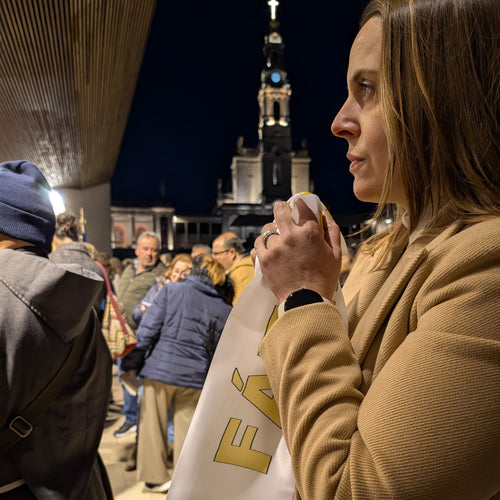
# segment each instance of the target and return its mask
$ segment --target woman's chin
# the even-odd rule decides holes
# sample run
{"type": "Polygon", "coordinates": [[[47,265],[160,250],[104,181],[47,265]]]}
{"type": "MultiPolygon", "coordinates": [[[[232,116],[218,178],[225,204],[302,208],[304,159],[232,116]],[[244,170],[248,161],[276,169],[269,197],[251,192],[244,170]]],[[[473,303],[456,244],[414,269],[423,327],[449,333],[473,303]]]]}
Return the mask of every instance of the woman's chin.
{"type": "Polygon", "coordinates": [[[373,191],[362,186],[357,186],[355,181],[353,187],[353,191],[356,198],[360,201],[370,203],[378,203],[380,199],[380,194],[373,191]]]}

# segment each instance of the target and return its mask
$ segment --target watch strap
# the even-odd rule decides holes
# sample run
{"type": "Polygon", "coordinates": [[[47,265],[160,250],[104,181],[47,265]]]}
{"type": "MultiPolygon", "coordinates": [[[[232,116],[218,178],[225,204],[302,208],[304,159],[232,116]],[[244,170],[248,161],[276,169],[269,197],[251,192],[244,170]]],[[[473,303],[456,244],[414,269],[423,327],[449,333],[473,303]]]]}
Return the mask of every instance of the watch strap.
{"type": "Polygon", "coordinates": [[[282,316],[283,313],[292,309],[302,306],[315,303],[325,302],[330,304],[334,303],[332,301],[323,297],[318,293],[312,290],[304,288],[295,291],[290,294],[285,301],[280,304],[278,308],[278,317],[282,316]]]}

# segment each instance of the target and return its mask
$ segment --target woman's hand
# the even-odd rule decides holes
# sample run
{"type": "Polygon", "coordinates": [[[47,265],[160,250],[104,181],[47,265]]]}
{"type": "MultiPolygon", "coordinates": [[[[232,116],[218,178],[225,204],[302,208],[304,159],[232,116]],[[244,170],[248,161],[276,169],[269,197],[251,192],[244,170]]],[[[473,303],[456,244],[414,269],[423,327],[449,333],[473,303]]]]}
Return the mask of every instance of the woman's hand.
{"type": "Polygon", "coordinates": [[[262,272],[271,290],[281,303],[287,298],[289,294],[301,288],[307,288],[315,291],[325,298],[331,298],[337,286],[341,261],[340,230],[326,211],[322,214],[325,231],[324,236],[314,215],[304,202],[299,199],[296,203],[300,218],[297,225],[293,221],[289,204],[285,202],[278,203],[274,208],[275,223],[266,224],[262,229],[262,234],[269,230],[275,230],[278,226],[280,234],[268,236],[265,246],[262,240],[262,236],[258,237],[252,251],[253,257],[258,256],[259,261],[262,272]]]}

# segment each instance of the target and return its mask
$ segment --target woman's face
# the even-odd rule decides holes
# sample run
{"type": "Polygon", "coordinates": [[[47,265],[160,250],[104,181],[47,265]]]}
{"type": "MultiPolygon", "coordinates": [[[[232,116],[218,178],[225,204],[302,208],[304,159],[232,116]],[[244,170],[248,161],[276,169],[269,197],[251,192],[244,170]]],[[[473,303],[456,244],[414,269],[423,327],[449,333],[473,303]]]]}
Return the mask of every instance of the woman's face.
{"type": "MultiPolygon", "coordinates": [[[[379,74],[382,44],[382,26],[379,18],[373,17],[361,28],[351,48],[347,75],[348,97],[332,123],[331,129],[333,134],[347,140],[349,146],[347,156],[351,163],[349,169],[354,178],[353,188],[355,196],[361,201],[377,203],[380,201],[388,162],[388,152],[387,141],[383,125],[379,100],[379,74]]],[[[395,173],[388,201],[405,207],[404,189],[399,175],[395,173]]]]}
{"type": "Polygon", "coordinates": [[[178,261],[171,270],[170,279],[173,283],[174,282],[182,281],[190,272],[192,267],[190,263],[186,262],[178,261]]]}

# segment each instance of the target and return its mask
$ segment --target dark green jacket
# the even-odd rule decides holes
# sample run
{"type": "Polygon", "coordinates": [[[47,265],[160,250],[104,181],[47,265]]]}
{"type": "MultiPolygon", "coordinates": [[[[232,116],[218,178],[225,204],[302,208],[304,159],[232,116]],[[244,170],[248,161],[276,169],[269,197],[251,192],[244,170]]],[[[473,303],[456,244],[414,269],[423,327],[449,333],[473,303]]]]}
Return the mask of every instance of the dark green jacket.
{"type": "Polygon", "coordinates": [[[132,317],[133,309],[137,306],[147,293],[154,282],[156,277],[163,275],[167,269],[159,259],[156,265],[142,272],[137,274],[134,264],[132,264],[126,268],[121,276],[117,292],[117,296],[123,305],[125,309],[127,317],[127,321],[134,331],[138,328],[132,317]]]}

